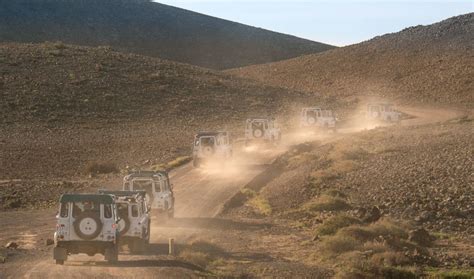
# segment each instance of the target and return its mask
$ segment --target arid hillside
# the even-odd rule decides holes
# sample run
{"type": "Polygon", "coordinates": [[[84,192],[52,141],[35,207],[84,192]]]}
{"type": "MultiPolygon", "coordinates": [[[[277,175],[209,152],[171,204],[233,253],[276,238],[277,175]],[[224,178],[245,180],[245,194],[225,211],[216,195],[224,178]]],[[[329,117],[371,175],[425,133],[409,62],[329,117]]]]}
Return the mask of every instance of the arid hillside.
{"type": "Polygon", "coordinates": [[[60,43],[38,44],[15,44],[0,44],[0,127],[2,131],[0,138],[2,178],[14,178],[34,175],[61,177],[81,174],[88,163],[95,161],[113,162],[121,168],[146,161],[148,165],[169,160],[181,155],[189,155],[193,134],[200,130],[231,128],[237,127],[237,132],[242,132],[245,118],[252,115],[272,115],[285,114],[290,104],[306,97],[298,93],[289,93],[283,89],[262,86],[256,83],[198,67],[137,55],[116,52],[104,47],[94,48],[65,45],[60,43]]]}
{"type": "Polygon", "coordinates": [[[309,92],[327,95],[337,98],[353,96],[368,95],[426,103],[459,104],[470,107],[474,106],[474,12],[449,19],[432,25],[411,27],[397,33],[384,35],[362,43],[317,54],[309,55],[285,61],[230,70],[235,75],[262,81],[268,84],[309,92]]]}
{"type": "Polygon", "coordinates": [[[54,0],[16,1],[0,0],[0,42],[18,42],[35,43],[49,41],[61,41],[65,43],[92,46],[102,46],[107,45],[124,52],[129,52],[172,60],[214,69],[224,69],[256,64],[272,62],[327,50],[333,48],[332,46],[244,25],[161,4],[145,0],[54,0]]]}

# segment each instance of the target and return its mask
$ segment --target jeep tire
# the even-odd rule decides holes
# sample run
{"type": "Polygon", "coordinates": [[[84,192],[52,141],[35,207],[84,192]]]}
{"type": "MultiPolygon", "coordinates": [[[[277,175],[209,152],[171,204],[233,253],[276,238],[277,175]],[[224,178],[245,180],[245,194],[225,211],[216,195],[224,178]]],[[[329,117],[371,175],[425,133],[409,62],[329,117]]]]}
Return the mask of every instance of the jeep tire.
{"type": "Polygon", "coordinates": [[[193,160],[193,167],[198,168],[200,167],[200,163],[202,163],[199,161],[201,160],[195,157],[193,160]]]}
{"type": "Polygon", "coordinates": [[[53,252],[53,258],[55,259],[56,263],[56,264],[63,265],[64,263],[67,259],[67,249],[62,247],[54,247],[53,252]]]}
{"type": "Polygon", "coordinates": [[[101,233],[103,225],[97,212],[84,212],[77,217],[73,224],[74,230],[78,237],[85,240],[92,240],[96,238],[101,233]],[[91,233],[87,232],[91,230],[91,233]]]}
{"type": "Polygon", "coordinates": [[[174,217],[174,210],[175,209],[171,208],[167,210],[167,213],[168,219],[173,219],[174,217]]]}
{"type": "Polygon", "coordinates": [[[133,239],[133,241],[129,244],[131,244],[130,247],[131,252],[135,254],[141,254],[145,252],[146,248],[146,241],[147,240],[139,238],[141,239],[133,239]]]}
{"type": "Polygon", "coordinates": [[[115,245],[111,247],[105,249],[104,256],[105,260],[113,264],[117,262],[118,260],[118,250],[116,246],[115,245]]]}

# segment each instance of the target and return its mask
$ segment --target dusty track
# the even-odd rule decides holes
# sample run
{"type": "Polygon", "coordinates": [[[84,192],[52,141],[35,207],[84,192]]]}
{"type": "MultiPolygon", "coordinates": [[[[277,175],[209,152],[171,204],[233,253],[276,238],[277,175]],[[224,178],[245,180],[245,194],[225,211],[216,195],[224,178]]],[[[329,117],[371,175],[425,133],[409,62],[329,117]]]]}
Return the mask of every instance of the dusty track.
{"type": "MultiPolygon", "coordinates": [[[[152,230],[152,244],[147,254],[138,256],[130,255],[119,255],[120,263],[116,266],[108,265],[100,255],[93,258],[80,255],[70,257],[64,266],[55,265],[52,259],[50,248],[44,247],[44,239],[52,236],[55,224],[54,209],[37,212],[26,211],[6,212],[2,213],[0,225],[0,242],[15,239],[22,246],[24,257],[19,256],[10,263],[0,265],[0,278],[59,278],[66,277],[70,278],[101,277],[133,277],[138,276],[144,278],[159,277],[195,277],[200,268],[191,264],[166,256],[166,242],[169,237],[175,237],[179,243],[183,243],[187,240],[194,238],[207,231],[216,231],[221,232],[225,226],[232,226],[231,222],[214,218],[219,211],[224,202],[228,199],[260,172],[266,163],[270,162],[280,152],[274,152],[250,158],[248,154],[244,154],[233,164],[223,169],[197,170],[189,164],[174,170],[171,175],[176,197],[176,219],[165,224],[155,224],[152,230]]],[[[416,117],[402,121],[402,126],[419,125],[440,122],[461,117],[464,112],[450,109],[415,108],[403,107],[402,111],[416,117]]]]}

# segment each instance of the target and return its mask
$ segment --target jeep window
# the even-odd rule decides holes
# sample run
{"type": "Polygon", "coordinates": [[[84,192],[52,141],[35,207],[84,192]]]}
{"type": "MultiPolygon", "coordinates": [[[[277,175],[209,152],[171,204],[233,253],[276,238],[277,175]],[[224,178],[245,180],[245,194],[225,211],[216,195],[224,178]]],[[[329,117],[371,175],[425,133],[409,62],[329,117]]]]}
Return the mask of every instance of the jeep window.
{"type": "Polygon", "coordinates": [[[128,204],[124,203],[119,203],[118,205],[117,203],[117,208],[118,216],[121,218],[128,217],[128,204]]]}
{"type": "Polygon", "coordinates": [[[212,137],[205,137],[200,139],[202,145],[207,146],[214,146],[215,142],[214,138],[212,137]]]}
{"type": "Polygon", "coordinates": [[[138,217],[139,213],[138,215],[138,207],[135,203],[134,205],[132,205],[131,209],[131,213],[132,217],[138,217]]]}
{"type": "Polygon", "coordinates": [[[104,218],[108,218],[106,219],[112,218],[112,206],[109,204],[104,204],[104,218]]]}
{"type": "Polygon", "coordinates": [[[61,203],[60,208],[60,217],[64,218],[67,217],[68,217],[69,207],[69,203],[67,202],[65,203],[61,203]]]}
{"type": "Polygon", "coordinates": [[[84,212],[95,212],[99,213],[100,211],[100,205],[98,202],[88,201],[85,201],[81,202],[74,202],[73,205],[73,214],[72,214],[74,218],[78,216],[84,212]]]}
{"type": "Polygon", "coordinates": [[[149,196],[153,196],[153,181],[151,180],[134,180],[133,182],[133,186],[132,190],[145,190],[146,192],[149,196]]]}

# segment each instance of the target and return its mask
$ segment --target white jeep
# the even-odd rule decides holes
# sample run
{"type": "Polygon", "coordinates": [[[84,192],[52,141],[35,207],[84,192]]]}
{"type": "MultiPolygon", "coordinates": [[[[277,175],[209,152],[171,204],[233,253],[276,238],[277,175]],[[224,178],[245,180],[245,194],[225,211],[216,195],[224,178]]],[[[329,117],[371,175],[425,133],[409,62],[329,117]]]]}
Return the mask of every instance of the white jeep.
{"type": "Polygon", "coordinates": [[[106,260],[113,263],[118,262],[118,240],[119,236],[118,225],[118,216],[114,196],[101,194],[63,194],[60,199],[60,206],[57,218],[56,232],[54,234],[54,240],[55,246],[53,252],[53,256],[57,264],[63,264],[67,260],[68,254],[76,254],[83,253],[92,256],[98,253],[104,255],[106,260]]]}
{"type": "Polygon", "coordinates": [[[322,109],[318,107],[309,107],[307,108],[303,108],[301,112],[300,127],[315,127],[327,129],[331,129],[336,132],[336,125],[337,119],[335,115],[332,110],[326,109],[322,109]]]}
{"type": "Polygon", "coordinates": [[[146,245],[148,245],[150,240],[150,219],[149,212],[146,201],[146,191],[115,191],[99,190],[99,193],[104,194],[114,195],[116,199],[117,212],[119,219],[118,223],[120,236],[120,244],[127,244],[132,253],[141,253],[146,249],[146,245]]]}
{"type": "Polygon", "coordinates": [[[278,143],[281,139],[281,131],[277,124],[276,120],[272,118],[251,118],[246,120],[245,133],[245,143],[247,144],[251,141],[262,141],[274,143],[278,143]]]}
{"type": "Polygon", "coordinates": [[[367,107],[366,118],[370,120],[375,120],[389,122],[399,122],[401,117],[401,113],[395,110],[392,104],[384,103],[371,103],[373,104],[368,104],[367,107]]]}
{"type": "Polygon", "coordinates": [[[151,208],[153,215],[157,216],[165,214],[169,218],[174,218],[174,206],[175,200],[173,191],[169,179],[168,173],[164,171],[135,171],[124,177],[123,182],[123,190],[133,191],[142,190],[146,192],[145,198],[147,203],[151,208]]]}
{"type": "Polygon", "coordinates": [[[226,160],[232,158],[233,150],[232,145],[230,141],[230,137],[228,132],[200,132],[194,136],[193,151],[193,167],[200,167],[202,163],[207,161],[211,159],[226,160]]]}

